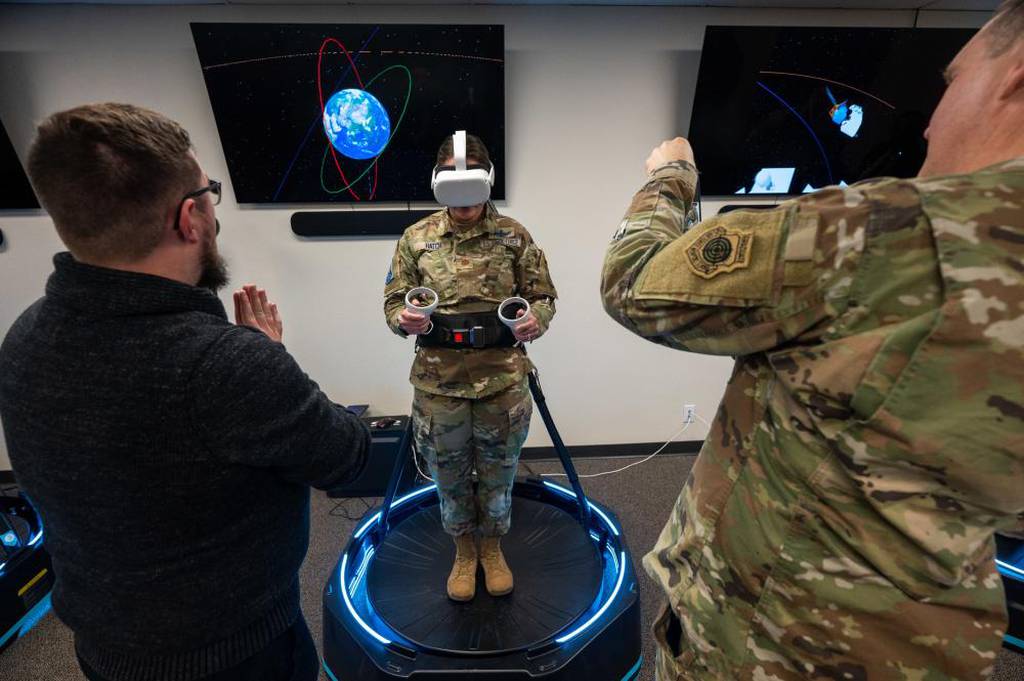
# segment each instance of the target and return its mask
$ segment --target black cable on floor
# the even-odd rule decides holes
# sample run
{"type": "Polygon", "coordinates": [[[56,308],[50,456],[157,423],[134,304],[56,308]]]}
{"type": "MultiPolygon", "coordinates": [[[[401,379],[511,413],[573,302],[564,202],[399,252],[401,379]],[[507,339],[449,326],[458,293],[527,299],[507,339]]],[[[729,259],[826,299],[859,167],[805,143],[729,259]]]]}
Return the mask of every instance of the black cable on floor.
{"type": "Polygon", "coordinates": [[[328,514],[334,517],[340,517],[353,522],[357,522],[374,506],[367,500],[369,498],[355,497],[338,500],[328,514]]]}

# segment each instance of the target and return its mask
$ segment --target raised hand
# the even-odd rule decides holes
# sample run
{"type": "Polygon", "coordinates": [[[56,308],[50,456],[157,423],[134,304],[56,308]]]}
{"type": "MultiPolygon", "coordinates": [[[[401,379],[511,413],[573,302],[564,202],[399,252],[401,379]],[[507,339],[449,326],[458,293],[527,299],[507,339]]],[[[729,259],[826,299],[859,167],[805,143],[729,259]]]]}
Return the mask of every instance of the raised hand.
{"type": "Polygon", "coordinates": [[[248,326],[263,332],[274,341],[281,342],[283,335],[283,324],[276,304],[269,302],[266,291],[253,285],[247,285],[234,293],[235,320],[236,324],[248,326]]]}

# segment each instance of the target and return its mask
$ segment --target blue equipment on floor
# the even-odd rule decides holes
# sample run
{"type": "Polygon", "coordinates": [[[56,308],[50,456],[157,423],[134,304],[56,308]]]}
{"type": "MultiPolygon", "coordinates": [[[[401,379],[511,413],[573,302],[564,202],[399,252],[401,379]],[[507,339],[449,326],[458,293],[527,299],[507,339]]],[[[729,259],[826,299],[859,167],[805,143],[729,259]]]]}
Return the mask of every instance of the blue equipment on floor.
{"type": "Polygon", "coordinates": [[[1006,596],[1009,619],[1007,630],[1004,640],[1004,646],[1024,655],[1024,540],[996,535],[997,551],[997,568],[1002,578],[1006,596]]]}
{"type": "Polygon", "coordinates": [[[43,547],[44,532],[41,520],[29,502],[22,495],[0,495],[0,652],[30,630],[50,610],[50,594],[54,580],[50,559],[43,547]]]}

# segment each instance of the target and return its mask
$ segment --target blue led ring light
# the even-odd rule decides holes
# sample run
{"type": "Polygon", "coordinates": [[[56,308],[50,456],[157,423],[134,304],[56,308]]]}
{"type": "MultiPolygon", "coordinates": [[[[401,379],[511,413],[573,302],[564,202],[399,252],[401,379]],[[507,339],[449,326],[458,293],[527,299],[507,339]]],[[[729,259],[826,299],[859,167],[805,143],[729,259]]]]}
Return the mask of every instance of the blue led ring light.
{"type": "MultiPolygon", "coordinates": [[[[383,645],[391,644],[391,640],[383,636],[365,622],[355,608],[350,596],[350,588],[354,592],[365,573],[374,550],[372,546],[365,550],[361,565],[347,588],[345,584],[348,572],[348,552],[343,556],[339,579],[339,587],[346,607],[353,618],[366,632],[383,645]]],[[[431,484],[417,489],[392,502],[390,507],[392,510],[413,499],[436,490],[436,485],[431,484]]],[[[363,523],[353,536],[357,540],[363,537],[368,530],[380,521],[381,514],[379,510],[363,523]]]]}
{"type": "Polygon", "coordinates": [[[625,559],[625,552],[622,551],[616,563],[618,574],[617,580],[614,589],[609,597],[597,612],[593,615],[583,624],[571,632],[567,634],[555,639],[556,643],[561,644],[565,643],[578,636],[598,621],[615,600],[621,588],[626,570],[625,559]]]}
{"type": "Polygon", "coordinates": [[[353,605],[344,582],[347,570],[348,552],[342,557],[342,564],[340,574],[340,581],[339,585],[343,600],[346,607],[353,618],[360,627],[376,640],[383,645],[388,645],[392,642],[381,635],[364,621],[360,616],[353,605]]]}
{"type": "MultiPolygon", "coordinates": [[[[350,588],[353,593],[364,575],[369,562],[373,554],[373,548],[369,547],[365,552],[360,566],[347,588],[345,584],[348,564],[348,552],[342,559],[339,584],[344,603],[355,621],[376,640],[386,646],[392,642],[367,624],[357,612],[350,598],[350,588]]],[[[621,589],[626,571],[625,552],[621,551],[617,556],[609,547],[609,554],[615,566],[617,577],[615,585],[610,595],[596,612],[585,622],[570,632],[555,639],[556,643],[563,644],[577,637],[596,623],[616,599],[621,589]]],[[[393,510],[403,504],[426,493],[436,490],[436,485],[428,485],[407,494],[393,502],[390,507],[393,510]]],[[[354,539],[359,539],[380,520],[381,512],[378,511],[364,522],[354,534],[354,539]]],[[[616,536],[620,536],[620,530],[605,512],[590,503],[590,509],[597,513],[609,530],[616,536]]],[[[570,498],[576,498],[576,494],[572,491],[545,480],[544,485],[570,498]]]]}
{"type": "Polygon", "coordinates": [[[1018,567],[997,559],[996,563],[998,571],[1008,577],[1018,580],[1024,580],[1024,570],[1018,567]]]}
{"type": "MultiPolygon", "coordinates": [[[[436,484],[431,484],[418,489],[394,501],[390,507],[393,510],[402,504],[412,499],[428,492],[436,489],[436,484]]],[[[372,516],[358,529],[354,535],[354,539],[359,539],[373,526],[380,520],[381,512],[379,511],[372,516]]]]}
{"type": "MultiPolygon", "coordinates": [[[[599,508],[588,502],[589,508],[600,516],[610,531],[616,536],[621,536],[617,527],[605,513],[599,508]]],[[[577,496],[575,492],[545,480],[544,485],[567,496],[575,499],[577,496]]]]}

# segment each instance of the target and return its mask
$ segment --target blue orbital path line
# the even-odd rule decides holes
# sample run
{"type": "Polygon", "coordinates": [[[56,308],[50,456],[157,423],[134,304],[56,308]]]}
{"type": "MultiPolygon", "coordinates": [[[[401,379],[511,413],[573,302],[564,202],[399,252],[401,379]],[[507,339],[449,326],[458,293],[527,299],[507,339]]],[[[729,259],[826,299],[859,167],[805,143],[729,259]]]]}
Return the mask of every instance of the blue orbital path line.
{"type": "MultiPolygon", "coordinates": [[[[313,120],[313,122],[299,146],[284,175],[271,201],[276,202],[287,180],[294,165],[302,151],[308,142],[311,134],[323,117],[323,111],[313,120]]],[[[374,29],[353,58],[353,62],[357,60],[363,51],[375,35],[381,29],[378,24],[374,29]]],[[[338,87],[348,75],[351,66],[347,65],[341,76],[337,82],[334,89],[338,87]]]]}
{"type": "Polygon", "coordinates": [[[827,169],[829,178],[829,184],[834,184],[834,180],[830,164],[826,153],[819,139],[809,124],[791,105],[761,82],[757,80],[758,85],[786,107],[789,111],[801,121],[816,143],[821,153],[827,169]]]}

